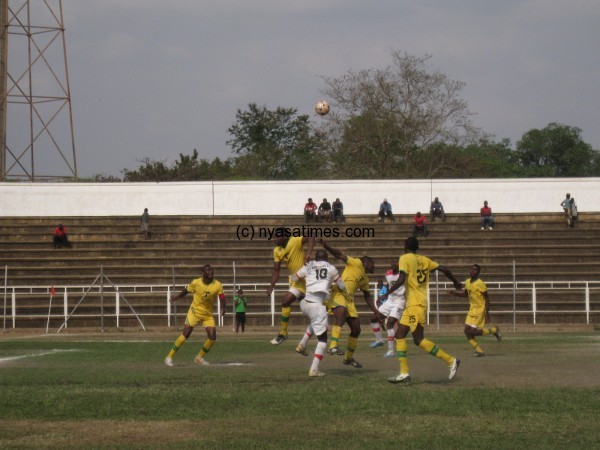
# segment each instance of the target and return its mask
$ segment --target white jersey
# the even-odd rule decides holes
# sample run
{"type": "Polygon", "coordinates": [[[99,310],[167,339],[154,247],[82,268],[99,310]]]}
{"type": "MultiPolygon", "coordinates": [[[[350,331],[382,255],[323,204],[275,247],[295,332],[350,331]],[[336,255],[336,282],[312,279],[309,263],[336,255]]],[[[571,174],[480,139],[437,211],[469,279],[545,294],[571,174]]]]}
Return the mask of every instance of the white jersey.
{"type": "Polygon", "coordinates": [[[293,277],[298,279],[303,278],[306,280],[306,294],[304,300],[311,302],[316,302],[323,303],[329,294],[332,284],[341,282],[338,270],[327,261],[311,261],[296,272],[293,277]]]}
{"type": "MultiPolygon", "coordinates": [[[[403,308],[405,301],[405,286],[404,284],[393,292],[388,295],[387,301],[393,301],[401,303],[403,308]]],[[[400,274],[399,272],[395,274],[392,270],[388,270],[385,275],[388,283],[389,289],[396,283],[398,279],[400,274]]]]}

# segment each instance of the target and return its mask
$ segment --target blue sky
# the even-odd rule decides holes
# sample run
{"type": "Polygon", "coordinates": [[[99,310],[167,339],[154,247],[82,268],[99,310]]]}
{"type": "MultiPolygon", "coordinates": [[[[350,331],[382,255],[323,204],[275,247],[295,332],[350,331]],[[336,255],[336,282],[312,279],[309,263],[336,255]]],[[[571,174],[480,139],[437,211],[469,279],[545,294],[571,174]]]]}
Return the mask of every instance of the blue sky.
{"type": "Polygon", "coordinates": [[[76,148],[80,176],[102,173],[120,176],[122,168],[136,169],[144,157],[173,163],[180,153],[190,154],[195,147],[204,158],[230,157],[227,130],[235,120],[235,113],[252,102],[269,107],[293,107],[310,115],[325,85],[319,76],[338,77],[350,70],[387,67],[392,49],[416,55],[431,54],[430,67],[466,84],[461,96],[468,102],[475,124],[499,139],[509,138],[514,145],[527,130],[556,122],[581,128],[584,140],[600,150],[600,90],[597,85],[600,78],[600,4],[595,0],[507,0],[500,2],[473,0],[370,1],[358,0],[221,0],[217,1],[189,0],[63,0],[76,148]]]}

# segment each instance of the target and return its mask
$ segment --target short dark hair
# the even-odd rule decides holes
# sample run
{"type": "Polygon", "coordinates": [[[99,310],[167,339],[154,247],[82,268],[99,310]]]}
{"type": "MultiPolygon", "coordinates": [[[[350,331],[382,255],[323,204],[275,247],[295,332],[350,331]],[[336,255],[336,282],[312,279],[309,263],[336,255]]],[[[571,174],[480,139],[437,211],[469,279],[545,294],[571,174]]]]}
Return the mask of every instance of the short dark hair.
{"type": "Polygon", "coordinates": [[[405,241],[405,249],[407,249],[414,253],[416,253],[417,252],[419,248],[419,244],[418,239],[412,236],[409,236],[405,241]]]}

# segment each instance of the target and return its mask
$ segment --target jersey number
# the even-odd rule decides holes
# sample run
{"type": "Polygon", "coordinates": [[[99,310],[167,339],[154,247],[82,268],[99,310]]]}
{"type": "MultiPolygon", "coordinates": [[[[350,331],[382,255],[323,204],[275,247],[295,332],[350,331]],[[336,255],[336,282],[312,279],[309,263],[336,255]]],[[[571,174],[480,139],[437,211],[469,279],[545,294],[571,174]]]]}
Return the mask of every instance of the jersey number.
{"type": "Polygon", "coordinates": [[[327,268],[323,268],[319,269],[315,269],[316,278],[319,280],[326,279],[327,279],[328,272],[327,268]]]}
{"type": "Polygon", "coordinates": [[[426,270],[418,269],[417,272],[417,281],[419,285],[422,284],[426,281],[428,271],[426,270]]]}

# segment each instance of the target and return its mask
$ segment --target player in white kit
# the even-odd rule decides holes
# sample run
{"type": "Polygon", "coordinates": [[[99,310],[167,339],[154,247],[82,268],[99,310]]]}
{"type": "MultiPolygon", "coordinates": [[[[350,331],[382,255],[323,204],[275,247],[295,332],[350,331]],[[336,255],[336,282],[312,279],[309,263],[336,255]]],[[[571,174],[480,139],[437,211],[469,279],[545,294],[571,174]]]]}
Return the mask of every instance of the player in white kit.
{"type": "Polygon", "coordinates": [[[300,307],[304,315],[310,319],[310,324],[302,340],[296,349],[297,352],[307,356],[305,349],[308,341],[314,333],[318,340],[309,374],[312,377],[319,377],[325,374],[319,370],[319,365],[326,351],[327,343],[327,325],[328,317],[324,301],[329,297],[332,284],[335,283],[342,292],[347,294],[346,287],[339,274],[338,270],[327,261],[327,252],[323,250],[317,250],[314,261],[309,262],[292,275],[292,282],[304,278],[306,282],[306,294],[300,303],[300,307]]]}
{"type": "MultiPolygon", "coordinates": [[[[383,357],[393,357],[396,355],[395,348],[395,325],[400,320],[406,304],[405,291],[405,286],[403,285],[387,296],[387,300],[379,307],[379,311],[387,318],[386,324],[387,332],[388,350],[383,357]]],[[[398,279],[400,273],[397,259],[390,264],[391,269],[387,271],[385,275],[390,290],[398,279]]]]}

